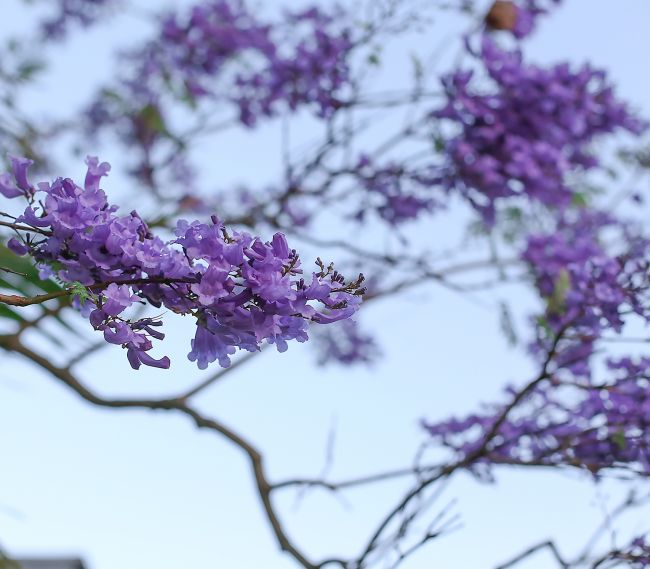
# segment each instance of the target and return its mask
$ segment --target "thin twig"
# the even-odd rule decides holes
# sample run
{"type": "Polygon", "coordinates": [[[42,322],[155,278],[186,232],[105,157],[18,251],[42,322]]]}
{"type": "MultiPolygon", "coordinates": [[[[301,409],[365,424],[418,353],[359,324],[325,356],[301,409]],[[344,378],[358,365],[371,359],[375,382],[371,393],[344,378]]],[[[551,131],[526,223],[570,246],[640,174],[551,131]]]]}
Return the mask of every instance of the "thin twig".
{"type": "Polygon", "coordinates": [[[562,569],[569,569],[570,564],[563,559],[556,546],[553,541],[547,540],[530,547],[510,560],[496,567],[495,569],[507,569],[514,566],[522,561],[523,561],[541,550],[548,549],[551,553],[562,569]]]}
{"type": "MultiPolygon", "coordinates": [[[[217,432],[240,449],[249,459],[255,480],[257,491],[267,518],[280,548],[287,553],[305,569],[320,569],[324,563],[331,564],[337,561],[331,560],[318,564],[311,562],[302,551],[295,546],[288,536],[271,500],[272,486],[268,481],[264,467],[263,455],[255,446],[233,430],[215,419],[204,416],[181,397],[176,397],[161,399],[107,399],[95,393],[81,383],[69,369],[56,366],[47,358],[24,345],[16,335],[2,335],[0,339],[0,348],[22,355],[59,380],[89,403],[97,406],[116,409],[142,409],[175,411],[190,417],[197,427],[217,432]]],[[[343,561],[340,566],[344,567],[343,561]]]]}
{"type": "Polygon", "coordinates": [[[179,397],[183,399],[188,399],[201,392],[222,379],[228,374],[248,362],[253,358],[261,353],[269,344],[265,344],[258,352],[250,352],[240,357],[227,368],[221,369],[213,374],[205,380],[189,390],[179,397]]]}

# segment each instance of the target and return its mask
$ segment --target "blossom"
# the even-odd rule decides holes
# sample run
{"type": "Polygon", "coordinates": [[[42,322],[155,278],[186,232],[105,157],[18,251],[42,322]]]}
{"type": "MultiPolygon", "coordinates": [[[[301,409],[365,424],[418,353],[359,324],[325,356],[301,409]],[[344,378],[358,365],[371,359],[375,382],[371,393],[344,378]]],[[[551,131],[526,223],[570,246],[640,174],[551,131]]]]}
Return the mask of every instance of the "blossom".
{"type": "Polygon", "coordinates": [[[632,115],[625,105],[617,99],[604,71],[586,65],[573,71],[567,63],[545,68],[524,63],[521,53],[501,50],[490,38],[484,38],[477,56],[487,75],[487,88],[478,89],[474,71],[459,70],[442,78],[447,100],[443,107],[434,111],[431,116],[445,121],[454,126],[457,133],[445,143],[445,172],[442,177],[447,188],[461,193],[483,216],[488,223],[493,222],[497,203],[507,198],[523,196],[548,206],[563,208],[571,203],[573,191],[567,182],[569,172],[592,169],[598,165],[598,159],[589,152],[589,145],[600,136],[621,129],[638,135],[647,126],[632,115]]]}
{"type": "Polygon", "coordinates": [[[467,466],[472,469],[480,465],[490,466],[497,464],[566,466],[584,468],[596,475],[607,469],[630,469],[646,475],[650,474],[650,438],[646,426],[650,418],[650,395],[647,390],[650,374],[650,358],[634,359],[626,357],[618,360],[608,360],[607,367],[609,376],[606,382],[598,385],[563,383],[551,380],[538,384],[519,405],[491,405],[483,412],[462,418],[422,424],[430,435],[458,454],[460,458],[473,457],[467,466]]]}
{"type": "Polygon", "coordinates": [[[647,255],[650,250],[650,242],[639,234],[634,226],[603,212],[579,209],[560,216],[551,232],[529,234],[522,257],[530,268],[536,289],[546,304],[544,313],[536,318],[537,337],[531,346],[534,353],[543,358],[559,333],[562,337],[556,347],[558,365],[576,376],[589,377],[591,373],[590,359],[598,340],[608,333],[621,334],[625,321],[624,314],[636,315],[646,322],[650,321],[648,287],[646,283],[647,255]],[[619,236],[620,245],[615,251],[606,246],[603,238],[606,233],[619,236]]]}
{"type": "Polygon", "coordinates": [[[44,37],[49,40],[59,40],[64,38],[73,24],[80,24],[86,28],[96,22],[106,13],[108,8],[116,4],[116,0],[53,0],[51,4],[55,4],[54,14],[42,22],[41,26],[44,37]]]}
{"type": "Polygon", "coordinates": [[[7,198],[24,197],[31,197],[34,192],[33,186],[28,182],[27,177],[29,167],[33,164],[32,160],[25,158],[9,156],[13,174],[5,173],[0,174],[0,194],[7,198]]]}
{"type": "Polygon", "coordinates": [[[435,169],[429,165],[417,168],[410,168],[403,164],[392,162],[381,165],[366,155],[361,155],[354,169],[354,178],[364,190],[362,203],[355,217],[360,220],[364,220],[369,210],[375,210],[384,221],[396,226],[416,219],[421,215],[442,207],[441,201],[433,196],[433,189],[439,182],[439,176],[435,169]]]}
{"type": "Polygon", "coordinates": [[[154,235],[136,211],[119,216],[117,207],[109,204],[100,183],[110,170],[109,165],[89,156],[87,160],[88,170],[83,187],[68,178],[58,178],[51,183],[40,183],[35,191],[26,179],[29,160],[13,160],[13,176],[3,176],[22,191],[7,193],[12,197],[28,197],[28,205],[17,221],[33,228],[40,238],[36,240],[12,240],[11,247],[15,253],[31,255],[38,264],[44,278],[54,273],[62,282],[84,285],[87,296],[84,307],[92,327],[103,331],[106,342],[122,345],[127,351],[128,362],[137,370],[141,365],[169,368],[169,358],[155,359],[148,353],[153,347],[151,339],[162,340],[165,335],[156,330],[162,323],[151,318],[129,319],[123,315],[136,301],[182,314],[192,314],[197,320],[197,329],[188,358],[202,368],[215,361],[226,367],[237,348],[255,352],[263,341],[275,344],[279,351],[285,351],[289,340],[306,341],[309,322],[325,324],[349,318],[357,309],[363,292],[362,277],[349,282],[332,267],[319,261],[308,285],[302,276],[303,271],[298,253],[290,248],[283,233],[276,233],[270,241],[245,233],[229,232],[215,215],[209,223],[178,221],[175,239],[166,241],[154,235]],[[30,200],[33,190],[38,199],[30,200]]]}
{"type": "MultiPolygon", "coordinates": [[[[86,111],[87,130],[94,135],[103,128],[117,126],[125,140],[150,147],[164,136],[170,102],[181,102],[195,106],[204,101],[217,101],[234,109],[242,125],[252,127],[265,117],[275,116],[282,111],[311,107],[320,117],[329,117],[340,107],[350,82],[350,54],[356,41],[342,9],[325,10],[315,7],[285,12],[279,21],[265,21],[241,0],[211,0],[194,4],[186,11],[170,12],[162,17],[156,36],[144,46],[126,55],[125,67],[132,70],[121,77],[117,89],[110,89],[100,94],[86,111]],[[125,114],[126,105],[132,110],[125,114]]],[[[181,169],[187,173],[186,163],[181,169]]]]}
{"type": "Polygon", "coordinates": [[[324,329],[318,335],[319,358],[318,363],[323,365],[335,362],[346,365],[361,363],[365,364],[374,362],[379,355],[379,349],[373,337],[361,330],[357,322],[351,319],[347,319],[324,329]]]}

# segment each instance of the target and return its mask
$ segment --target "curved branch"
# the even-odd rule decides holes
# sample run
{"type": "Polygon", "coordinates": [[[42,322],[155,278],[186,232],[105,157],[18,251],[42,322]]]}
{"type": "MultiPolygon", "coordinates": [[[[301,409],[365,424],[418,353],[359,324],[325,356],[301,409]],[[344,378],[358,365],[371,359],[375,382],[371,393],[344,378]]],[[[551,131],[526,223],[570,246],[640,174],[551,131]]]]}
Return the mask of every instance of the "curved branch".
{"type": "Polygon", "coordinates": [[[376,547],[382,535],[386,529],[397,516],[406,509],[412,500],[417,497],[427,488],[438,481],[447,478],[458,470],[467,467],[484,455],[491,441],[498,433],[499,429],[513,409],[539,384],[550,376],[550,367],[555,357],[559,343],[570,324],[570,321],[558,331],[547,353],[539,374],[517,393],[509,405],[505,407],[484,437],[482,442],[476,449],[457,461],[439,468],[430,476],[422,480],[403,497],[386,516],[372,535],[363,551],[356,561],[355,567],[362,568],[367,558],[376,547]]]}
{"type": "Polygon", "coordinates": [[[330,482],[319,479],[291,479],[280,482],[273,485],[273,490],[278,490],[293,487],[319,487],[333,492],[344,489],[362,485],[382,482],[411,475],[416,476],[427,473],[439,468],[439,466],[430,466],[426,467],[412,467],[394,470],[337,482],[330,482]]]}
{"type": "Polygon", "coordinates": [[[22,231],[31,233],[35,233],[46,236],[51,236],[52,234],[50,231],[44,230],[36,227],[28,226],[10,222],[0,221],[0,226],[7,227],[15,230],[16,231],[22,231]]]}
{"type": "MultiPolygon", "coordinates": [[[[276,512],[271,500],[272,486],[268,481],[261,452],[252,444],[234,431],[216,419],[206,417],[189,404],[184,396],[160,399],[107,399],[95,393],[82,384],[69,369],[56,366],[45,357],[24,345],[15,335],[0,336],[0,348],[22,355],[56,378],[88,402],[96,406],[119,409],[129,408],[134,409],[164,410],[180,412],[193,420],[197,427],[211,430],[220,434],[241,450],[249,459],[255,480],[257,491],[265,513],[281,550],[287,553],[306,569],[319,569],[324,565],[311,562],[290,540],[276,512]]],[[[329,564],[337,561],[327,560],[329,564]]]]}
{"type": "Polygon", "coordinates": [[[17,306],[24,307],[37,304],[41,304],[50,300],[71,295],[73,292],[67,289],[50,293],[37,295],[32,297],[26,297],[18,295],[10,295],[0,294],[0,303],[12,306],[17,306]]]}
{"type": "Polygon", "coordinates": [[[565,561],[560,554],[558,549],[552,540],[547,540],[536,545],[530,547],[520,554],[505,563],[501,564],[494,569],[507,569],[514,566],[540,551],[547,548],[550,551],[557,562],[562,569],[568,569],[571,565],[565,561]]]}
{"type": "Polygon", "coordinates": [[[188,399],[198,394],[217,382],[222,380],[224,376],[228,374],[239,367],[248,362],[254,357],[262,352],[268,345],[267,343],[261,347],[260,351],[253,352],[249,352],[235,360],[228,368],[221,369],[216,372],[206,379],[180,396],[183,399],[188,399]]]}

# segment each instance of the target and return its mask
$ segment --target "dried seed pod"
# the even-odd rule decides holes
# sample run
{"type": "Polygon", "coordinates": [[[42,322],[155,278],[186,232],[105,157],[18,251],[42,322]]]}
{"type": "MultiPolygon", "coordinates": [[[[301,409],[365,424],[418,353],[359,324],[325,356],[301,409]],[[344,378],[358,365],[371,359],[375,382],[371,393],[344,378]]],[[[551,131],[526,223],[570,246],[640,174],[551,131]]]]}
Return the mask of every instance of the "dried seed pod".
{"type": "Polygon", "coordinates": [[[517,21],[518,9],[516,5],[511,0],[496,0],[486,15],[485,20],[485,24],[489,29],[498,30],[507,30],[512,31],[515,27],[517,21]]]}

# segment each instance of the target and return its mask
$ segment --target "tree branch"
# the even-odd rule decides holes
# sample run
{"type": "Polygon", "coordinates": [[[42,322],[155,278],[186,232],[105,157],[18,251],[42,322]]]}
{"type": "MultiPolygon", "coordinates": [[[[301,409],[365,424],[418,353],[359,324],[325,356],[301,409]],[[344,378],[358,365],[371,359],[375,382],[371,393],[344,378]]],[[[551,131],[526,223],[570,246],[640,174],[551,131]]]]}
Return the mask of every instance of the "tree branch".
{"type": "Polygon", "coordinates": [[[196,395],[222,379],[228,374],[240,367],[262,352],[269,344],[265,344],[259,351],[253,352],[249,352],[235,360],[228,368],[220,369],[205,380],[200,383],[183,394],[180,398],[184,399],[188,399],[196,395]]]}
{"type": "MultiPolygon", "coordinates": [[[[94,393],[79,381],[69,369],[56,366],[45,357],[27,347],[15,335],[2,335],[0,339],[0,348],[22,355],[56,378],[86,401],[97,406],[118,409],[141,409],[174,411],[184,414],[193,420],[197,427],[213,431],[223,436],[241,450],[249,459],[254,477],[258,494],[266,516],[281,550],[287,553],[306,569],[319,569],[324,565],[312,563],[290,540],[271,501],[272,486],[268,481],[261,452],[251,443],[219,421],[205,416],[188,404],[187,399],[182,396],[162,399],[108,399],[94,393]]],[[[335,560],[327,560],[328,564],[338,562],[335,560]]]]}
{"type": "Polygon", "coordinates": [[[24,307],[32,305],[39,304],[55,299],[71,295],[73,292],[67,289],[50,293],[37,295],[32,297],[25,297],[18,295],[10,295],[0,294],[0,303],[8,305],[24,307]]]}
{"type": "Polygon", "coordinates": [[[481,444],[475,450],[456,462],[440,467],[430,476],[422,480],[401,499],[398,503],[387,515],[370,538],[365,548],[357,560],[355,567],[360,568],[364,566],[365,561],[374,549],[385,530],[398,515],[407,508],[410,502],[421,494],[425,489],[439,480],[447,478],[458,470],[466,467],[473,463],[485,453],[491,440],[498,434],[498,430],[514,407],[520,402],[540,383],[550,376],[549,368],[555,356],[560,341],[570,324],[566,323],[556,334],[538,375],[516,394],[511,402],[501,413],[485,436],[481,444]]]}
{"type": "MultiPolygon", "coordinates": [[[[43,303],[53,299],[74,295],[75,291],[71,289],[66,289],[55,292],[28,297],[16,295],[8,295],[0,294],[0,303],[15,306],[19,306],[23,307],[43,303]]],[[[153,277],[127,279],[101,282],[85,286],[87,290],[97,291],[105,289],[111,284],[124,285],[168,284],[181,283],[195,283],[197,280],[189,279],[173,279],[151,276],[153,277]]]]}
{"type": "Polygon", "coordinates": [[[527,558],[544,549],[548,549],[551,553],[562,569],[569,569],[570,564],[563,559],[553,541],[547,540],[536,545],[530,547],[520,554],[508,561],[496,567],[495,569],[507,569],[514,566],[527,558]]]}
{"type": "Polygon", "coordinates": [[[10,222],[0,221],[0,226],[8,227],[17,231],[22,231],[31,233],[35,233],[46,236],[50,236],[52,233],[46,230],[41,229],[36,227],[28,226],[10,222]]]}

